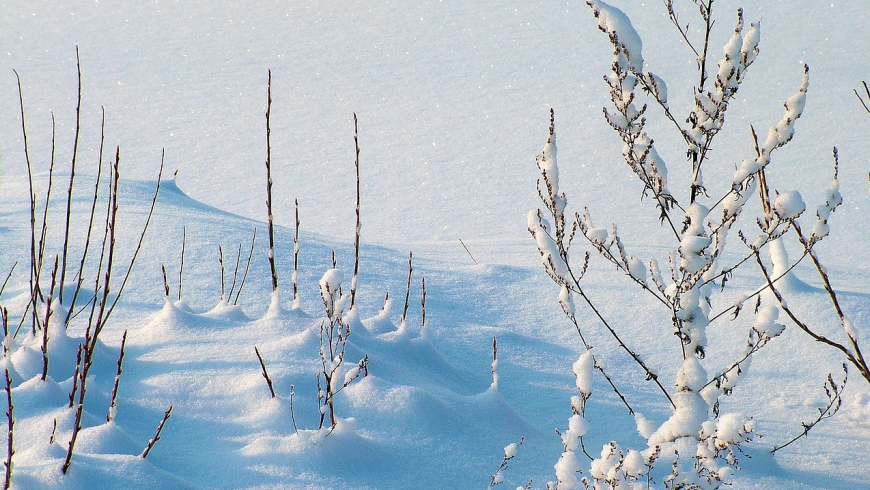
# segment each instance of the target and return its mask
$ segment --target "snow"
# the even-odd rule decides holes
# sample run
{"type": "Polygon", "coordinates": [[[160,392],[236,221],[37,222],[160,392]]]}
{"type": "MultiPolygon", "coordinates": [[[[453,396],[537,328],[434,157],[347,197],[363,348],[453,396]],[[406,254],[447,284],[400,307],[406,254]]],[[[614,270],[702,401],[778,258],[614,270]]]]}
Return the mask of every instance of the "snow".
{"type": "Polygon", "coordinates": [[[773,206],[774,211],[779,218],[786,220],[794,219],[801,215],[806,210],[806,206],[799,192],[795,191],[786,191],[777,196],[773,206]]]}
{"type": "MultiPolygon", "coordinates": [[[[710,340],[705,360],[683,356],[669,317],[635,279],[675,298],[682,269],[698,272],[715,254],[719,270],[747,256],[736,231],[756,239],[757,171],[765,169],[774,203],[776,217],[796,220],[813,240],[846,312],[835,315],[808,258],[793,270],[805,286],[783,288],[789,305],[833,339],[866,339],[870,208],[862,163],[870,120],[851,93],[870,72],[865,5],[854,0],[818,6],[807,1],[744,5],[747,21],[739,35],[731,29],[738,2],[719,0],[708,65],[712,78],[752,64],[704,170],[703,182],[711,196],[727,195],[719,208],[688,207],[679,252],[667,263],[674,235],[620,158],[624,144],[603,119],[601,107],[612,109],[606,81],[614,49],[596,27],[618,38],[624,49],[614,58],[632,72],[620,82],[629,115],[648,104],[646,128],[636,148],[650,149],[644,164],[667,193],[692,178],[683,143],[654,100],[635,87],[646,83],[681,122],[694,106],[694,61],[658,2],[563,3],[422,1],[399,4],[274,2],[62,2],[7,2],[0,7],[0,64],[21,76],[39,212],[48,186],[52,112],[56,119],[56,166],[45,261],[60,252],[75,121],[77,44],[83,71],[82,121],[72,217],[73,257],[81,251],[100,146],[101,106],[106,108],[105,162],[122,146],[117,260],[110,295],[115,294],[147,213],[162,148],[174,179],[165,179],[142,251],[120,301],[96,344],[83,421],[69,473],[60,472],[76,414],[68,407],[78,347],[85,337],[87,308],[66,329],[56,320],[85,306],[95,292],[96,255],[76,307],[54,301],[48,335],[49,374],[43,382],[42,335],[31,335],[29,321],[11,338],[29,302],[29,193],[15,75],[7,69],[0,82],[0,282],[18,261],[0,302],[10,312],[8,353],[15,421],[14,488],[483,488],[502,456],[515,458],[500,477],[511,488],[559,479],[558,488],[579,487],[583,475],[641,476],[650,442],[682,444],[681,437],[707,429],[721,441],[738,442],[757,429],[765,437],[740,446],[750,455],[728,479],[738,488],[863,488],[870,477],[870,390],[853,369],[840,413],[773,457],[767,450],[795,436],[825,400],[823,380],[843,362],[840,354],[805,337],[765,292],[756,313],[754,293],[763,286],[752,261],[729,277],[721,295],[680,292],[685,308],[677,312],[710,340]],[[707,392],[677,392],[675,411],[598,322],[581,296],[549,281],[541,262],[565,279],[568,271],[552,238],[556,226],[527,211],[537,206],[535,156],[540,156],[570,231],[574,212],[588,208],[600,224],[617,223],[628,255],[628,278],[597,256],[593,245],[615,249],[615,233],[592,225],[572,242],[570,266],[579,272],[585,249],[593,252],[583,291],[673,394],[674,385],[697,391],[709,377],[726,371],[718,398],[723,413],[712,426],[707,392]],[[318,430],[317,381],[323,315],[339,318],[352,327],[344,366],[336,383],[353,380],[336,398],[337,424],[333,431],[318,430]],[[264,232],[265,69],[273,68],[272,156],[280,291],[271,289],[264,232]],[[250,271],[238,304],[221,297],[216,252],[250,244],[253,228],[259,230],[250,271]],[[359,114],[363,234],[357,304],[346,311],[353,260],[353,112],[359,114]],[[722,251],[703,234],[704,221],[734,217],[746,205],[722,251]],[[775,338],[740,368],[727,369],[745,350],[749,330],[775,338]],[[114,420],[106,422],[122,334],[129,332],[114,420]],[[300,202],[300,270],[293,271],[294,201],[300,202]],[[594,367],[604,367],[636,410],[633,417],[594,367]],[[170,404],[173,412],[148,458],[139,457],[170,404]],[[557,168],[555,137],[542,148],[551,106],[560,130],[557,168]],[[491,337],[498,336],[498,389],[491,389],[491,337]],[[403,314],[409,249],[415,258],[407,316],[403,314]],[[736,319],[703,320],[737,302],[743,307],[736,319]],[[257,346],[277,393],[272,399],[253,348],[257,346]],[[830,148],[840,147],[840,174],[831,181],[830,148]],[[178,296],[182,229],[186,230],[183,292],[178,296]],[[586,350],[562,310],[574,314],[591,350],[586,350]],[[426,322],[422,322],[420,277],[426,276],[426,322]],[[580,434],[589,453],[601,457],[591,464],[579,450],[580,434]],[[813,83],[800,79],[804,62],[812,68],[813,83]],[[161,265],[166,267],[171,292],[165,296],[161,265]],[[755,153],[749,125],[757,131],[760,157],[755,153]],[[290,283],[299,281],[300,299],[291,298],[290,283]],[[368,354],[368,375],[355,363],[368,354]],[[590,396],[580,416],[578,393],[590,396]]],[[[800,256],[801,244],[786,240],[770,247],[775,272],[800,256]]],[[[700,29],[687,7],[679,18],[700,29]]],[[[614,112],[610,122],[627,128],[628,120],[614,112]]]]}

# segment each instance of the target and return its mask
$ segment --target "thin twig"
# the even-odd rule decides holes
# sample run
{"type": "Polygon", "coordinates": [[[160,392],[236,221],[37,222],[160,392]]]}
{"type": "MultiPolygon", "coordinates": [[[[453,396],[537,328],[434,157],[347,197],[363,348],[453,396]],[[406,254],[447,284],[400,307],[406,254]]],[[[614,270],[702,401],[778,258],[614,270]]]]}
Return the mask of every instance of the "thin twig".
{"type": "Polygon", "coordinates": [[[267,177],[266,200],[268,220],[269,244],[269,253],[268,257],[270,265],[273,292],[278,290],[278,279],[275,261],[274,232],[272,205],[272,188],[271,165],[271,132],[270,121],[272,97],[271,96],[271,70],[268,71],[267,95],[266,126],[266,142],[267,146],[266,169],[267,177]]]}
{"type": "Polygon", "coordinates": [[[296,423],[294,409],[294,401],[295,393],[294,386],[292,383],[290,386],[290,405],[291,421],[292,421],[295,433],[299,434],[298,433],[299,431],[296,423]]]}
{"type": "Polygon", "coordinates": [[[223,256],[222,246],[219,244],[219,252],[218,256],[220,271],[220,298],[221,302],[225,302],[225,269],[224,265],[223,256]]]}
{"type": "Polygon", "coordinates": [[[298,199],[294,199],[295,213],[295,225],[293,242],[294,246],[294,253],[293,274],[292,278],[293,286],[293,297],[294,305],[298,305],[299,301],[298,284],[298,262],[300,246],[299,245],[299,233],[300,223],[298,199]]]}
{"type": "Polygon", "coordinates": [[[6,278],[0,287],[0,297],[1,297],[18,263],[17,260],[13,265],[8,274],[6,278]]]}
{"type": "Polygon", "coordinates": [[[421,333],[426,331],[426,298],[427,294],[425,278],[426,277],[422,278],[421,295],[421,313],[422,317],[421,324],[421,333]]]}
{"type": "Polygon", "coordinates": [[[234,304],[238,304],[239,297],[245,284],[252,258],[255,244],[257,229],[255,228],[253,233],[250,251],[240,285],[235,297],[234,304]]]}
{"type": "Polygon", "coordinates": [[[817,408],[819,414],[811,423],[801,422],[802,432],[785,443],[778,446],[774,446],[771,450],[771,454],[790,445],[802,437],[807,436],[809,431],[819,423],[824,420],[832,417],[838,412],[842,405],[842,393],[848,379],[848,371],[847,364],[843,362],[844,377],[842,382],[838,384],[833,380],[832,374],[829,373],[824,387],[828,400],[827,406],[817,408]]]}
{"type": "MultiPolygon", "coordinates": [[[[866,112],[870,113],[870,108],[858,92],[857,90],[853,89],[853,91],[866,112]]],[[[862,81],[865,93],[866,93],[868,101],[870,101],[870,90],[866,81],[862,81]]]]}
{"type": "Polygon", "coordinates": [[[46,381],[48,375],[49,361],[48,343],[49,339],[49,325],[51,316],[53,312],[51,307],[53,299],[53,293],[56,283],[56,276],[58,269],[58,257],[56,256],[51,278],[51,287],[46,304],[45,315],[43,323],[43,340],[42,344],[43,362],[43,368],[41,380],[46,381]]]}
{"type": "Polygon", "coordinates": [[[406,285],[406,292],[404,304],[403,311],[400,324],[405,324],[409,304],[410,286],[413,269],[413,262],[412,264],[413,257],[412,252],[409,252],[408,271],[408,275],[406,285]]]}
{"type": "Polygon", "coordinates": [[[166,270],[164,264],[161,264],[162,278],[163,276],[164,292],[165,298],[169,298],[170,288],[168,282],[166,270]]]}
{"type": "MultiPolygon", "coordinates": [[[[30,274],[30,289],[32,297],[38,287],[38,276],[35,267],[37,263],[36,252],[36,230],[35,226],[36,216],[36,206],[33,179],[33,169],[30,156],[23,98],[23,91],[20,77],[17,71],[13,69],[17,79],[22,130],[25,156],[28,172],[28,178],[30,205],[31,255],[30,274]]],[[[27,311],[25,311],[14,335],[16,337],[27,316],[27,311]]],[[[31,302],[27,304],[29,310],[32,306],[34,301],[31,297],[31,302]]]]}
{"type": "Polygon", "coordinates": [[[65,282],[67,264],[70,224],[73,189],[75,177],[77,154],[81,124],[80,124],[82,93],[82,78],[81,65],[78,46],[76,46],[76,52],[78,80],[75,135],[71,165],[70,178],[67,196],[66,218],[64,235],[63,250],[60,280],[60,288],[59,299],[63,304],[63,290],[65,282]]]}
{"type": "Polygon", "coordinates": [[[12,385],[9,370],[7,367],[5,370],[5,387],[8,409],[6,413],[7,419],[7,456],[4,465],[6,469],[5,474],[5,482],[4,489],[10,489],[12,481],[12,458],[15,452],[13,443],[14,427],[14,419],[13,410],[14,410],[11,391],[12,391],[12,385]]]}
{"type": "Polygon", "coordinates": [[[238,277],[240,262],[242,251],[242,243],[240,243],[238,247],[237,256],[235,263],[233,275],[233,279],[227,297],[224,301],[228,304],[230,297],[232,299],[238,277]]]}
{"type": "Polygon", "coordinates": [[[182,300],[182,287],[183,283],[182,280],[183,278],[184,260],[186,244],[186,227],[183,227],[183,236],[181,252],[181,259],[178,278],[178,300],[182,300]]]}
{"type": "Polygon", "coordinates": [[[255,345],[255,352],[261,366],[262,374],[266,381],[272,398],[276,398],[276,394],[274,390],[273,383],[268,373],[264,362],[262,357],[259,352],[257,347],[255,345]]]}
{"type": "Polygon", "coordinates": [[[86,237],[77,275],[78,277],[72,300],[70,302],[67,316],[64,321],[64,325],[67,326],[71,320],[74,308],[84,280],[84,276],[83,272],[90,247],[90,243],[98,199],[103,167],[103,162],[105,135],[105,107],[100,106],[102,115],[101,122],[101,130],[99,156],[97,173],[93,193],[93,197],[86,234],[86,237]]]}
{"type": "Polygon", "coordinates": [[[113,387],[111,394],[111,402],[106,418],[107,422],[111,422],[115,417],[117,409],[117,397],[122,370],[122,364],[125,353],[125,347],[127,335],[127,330],[125,330],[122,339],[119,356],[117,362],[117,369],[113,387]]]}
{"type": "Polygon", "coordinates": [[[118,291],[106,315],[106,322],[108,319],[121,297],[130,276],[143,243],[156,205],[161,186],[162,174],[164,169],[165,157],[165,149],[162,149],[161,161],[154,193],[147,217],[141,233],[136,247],[118,291]]]}
{"type": "Polygon", "coordinates": [[[79,375],[82,362],[82,357],[84,349],[84,344],[79,343],[77,348],[76,365],[74,371],[73,382],[71,390],[69,394],[69,403],[68,407],[73,409],[75,401],[75,396],[77,392],[78,387],[79,375]]]}
{"type": "Polygon", "coordinates": [[[163,417],[157,428],[154,438],[150,439],[145,449],[141,455],[141,458],[145,459],[150,452],[153,447],[160,438],[161,433],[165,423],[171,415],[173,407],[174,406],[170,405],[163,417]]]}
{"type": "Polygon", "coordinates": [[[360,184],[359,161],[360,150],[358,140],[358,126],[356,114],[354,112],[354,132],[355,154],[356,186],[356,199],[355,214],[356,218],[355,225],[354,256],[354,266],[351,284],[351,300],[350,309],[354,309],[356,295],[359,266],[360,244],[361,225],[360,216],[360,184]]]}
{"type": "Polygon", "coordinates": [[[463,247],[470,257],[476,266],[478,263],[468,248],[464,243],[462,239],[460,238],[459,240],[463,247]]]}

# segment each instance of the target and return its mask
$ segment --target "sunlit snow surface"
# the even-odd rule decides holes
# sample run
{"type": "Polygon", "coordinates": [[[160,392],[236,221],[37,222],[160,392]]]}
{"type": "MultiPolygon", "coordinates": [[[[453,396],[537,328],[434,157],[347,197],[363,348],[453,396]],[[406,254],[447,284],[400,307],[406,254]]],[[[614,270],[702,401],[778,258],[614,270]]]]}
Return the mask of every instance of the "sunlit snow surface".
{"type": "MultiPolygon", "coordinates": [[[[43,363],[38,345],[23,332],[13,343],[15,423],[14,485],[22,488],[485,488],[509,444],[525,439],[504,475],[506,488],[551,481],[563,446],[553,428],[565,428],[576,383],[572,369],[582,345],[559,307],[559,289],[543,274],[525,214],[537,206],[535,156],[546,140],[550,106],[559,132],[560,184],[571,214],[587,205],[603,230],[615,221],[631,255],[665,265],[670,237],[621,158],[622,143],[602,119],[612,50],[584,2],[425,1],[413,2],[58,2],[0,2],[0,281],[18,260],[19,264],[1,300],[16,324],[28,300],[29,200],[15,73],[21,76],[37,193],[43,201],[51,146],[51,112],[57,117],[57,196],[65,195],[75,125],[76,45],[81,51],[83,98],[73,239],[81,245],[100,141],[100,106],[106,109],[106,158],[122,147],[118,263],[129,261],[148,208],[163,147],[167,168],[153,221],[135,271],[97,349],[82,431],[68,476],[59,474],[73,418],[67,407],[77,343],[85,333],[81,316],[53,340],[49,381],[38,381],[43,363]],[[358,305],[363,324],[351,336],[349,364],[368,354],[370,376],[352,384],[337,399],[340,426],[326,438],[316,433],[319,326],[324,314],[317,283],[335,259],[348,285],[353,270],[353,112],[360,120],[363,242],[358,305]],[[265,242],[266,72],[272,68],[272,153],[281,309],[270,309],[270,281],[265,242]],[[232,267],[240,243],[246,253],[254,227],[258,233],[252,268],[237,307],[220,305],[218,245],[232,267]],[[292,310],[293,201],[300,200],[300,310],[292,310]],[[122,331],[129,330],[116,421],[105,423],[122,331]],[[415,263],[406,329],[398,333],[410,250],[415,263]],[[148,459],[138,458],[170,403],[174,410],[148,459]],[[187,234],[182,303],[176,302],[183,227],[187,234]],[[257,346],[275,383],[277,398],[271,399],[253,348],[257,346]],[[492,336],[498,336],[498,387],[491,387],[492,336]],[[421,338],[420,281],[425,275],[427,336],[421,338]],[[165,302],[160,264],[165,264],[172,290],[165,302]],[[295,433],[290,412],[290,384],[294,387],[295,433]],[[390,312],[380,313],[386,292],[392,297],[390,312]],[[48,443],[56,419],[56,444],[48,443]]],[[[865,4],[853,2],[744,2],[746,22],[762,20],[761,51],[732,105],[704,176],[712,195],[727,190],[739,162],[755,157],[749,124],[761,134],[782,119],[782,102],[795,93],[807,62],[811,75],[805,107],[791,143],[775,154],[767,176],[788,215],[805,203],[804,228],[810,230],[831,182],[831,146],[839,147],[841,207],[830,217],[830,236],[818,248],[860,340],[867,338],[870,249],[867,183],[870,122],[851,90],[870,77],[870,37],[865,4]]],[[[864,488],[870,477],[870,391],[853,372],[839,414],[772,458],[766,450],[793,437],[826,400],[822,386],[829,371],[839,376],[839,355],[810,341],[780,315],[788,330],[762,351],[723,409],[753,415],[761,437],[746,449],[734,488],[864,488]]],[[[594,301],[670,387],[680,362],[668,315],[611,266],[593,258],[587,286],[594,301]]],[[[629,17],[642,40],[644,65],[667,83],[669,106],[678,114],[689,114],[695,77],[693,56],[658,2],[612,1],[629,17]]],[[[672,415],[656,390],[578,302],[579,322],[629,400],[658,427],[672,415]]],[[[592,455],[613,438],[626,448],[644,448],[634,420],[596,374],[585,443],[592,455]]],[[[843,334],[812,269],[800,265],[788,287],[789,303],[831,336],[843,334]]],[[[653,106],[648,122],[674,191],[690,178],[682,144],[653,106]]],[[[707,367],[710,373],[742,351],[749,317],[711,324],[707,367]]],[[[718,18],[710,55],[716,60],[730,35],[739,2],[714,2],[718,18]]],[[[730,280],[721,308],[759,283],[746,271],[730,280]]],[[[49,254],[59,251],[64,219],[59,198],[50,217],[49,254]]],[[[696,28],[698,20],[683,2],[680,19],[696,28]]]]}

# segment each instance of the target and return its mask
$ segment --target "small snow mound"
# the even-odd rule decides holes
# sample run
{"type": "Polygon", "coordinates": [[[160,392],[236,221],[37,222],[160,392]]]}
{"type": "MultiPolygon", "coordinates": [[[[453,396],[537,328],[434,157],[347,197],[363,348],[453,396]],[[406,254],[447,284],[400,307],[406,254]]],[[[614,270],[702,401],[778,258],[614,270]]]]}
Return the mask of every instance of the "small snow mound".
{"type": "Polygon", "coordinates": [[[147,442],[137,442],[113,421],[92,427],[83,428],[79,433],[76,445],[76,452],[95,454],[118,454],[137,455],[141,453],[147,442]]]}
{"type": "Polygon", "coordinates": [[[776,199],[773,207],[775,212],[778,217],[784,220],[792,220],[798,217],[806,210],[806,206],[799,192],[794,190],[781,193],[776,199]]]}
{"type": "Polygon", "coordinates": [[[275,435],[271,433],[257,434],[251,442],[240,449],[240,453],[245,456],[273,455],[278,454],[297,455],[332,450],[343,447],[351,447],[365,439],[356,433],[356,421],[353,417],[347,419],[337,419],[337,425],[332,431],[327,427],[319,429],[304,430],[288,435],[275,435]]]}
{"type": "Polygon", "coordinates": [[[386,412],[399,413],[409,409],[415,396],[415,388],[407,386],[396,386],[374,376],[369,375],[348,386],[343,392],[353,408],[373,410],[380,412],[386,412]]]}
{"type": "Polygon", "coordinates": [[[223,301],[221,301],[210,310],[202,314],[203,317],[230,322],[243,322],[251,320],[244,313],[239,305],[231,305],[223,301]]]}

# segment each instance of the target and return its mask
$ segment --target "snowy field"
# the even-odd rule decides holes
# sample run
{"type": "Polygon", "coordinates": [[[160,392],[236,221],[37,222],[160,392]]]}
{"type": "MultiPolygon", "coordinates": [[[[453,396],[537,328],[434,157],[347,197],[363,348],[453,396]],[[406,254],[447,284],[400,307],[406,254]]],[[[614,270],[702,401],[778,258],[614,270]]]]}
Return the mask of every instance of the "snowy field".
{"type": "MultiPolygon", "coordinates": [[[[487,488],[509,444],[522,440],[499,488],[547,488],[566,449],[573,401],[588,372],[574,365],[585,346],[560,306],[560,288],[545,273],[526,214],[540,207],[537,158],[548,139],[551,107],[555,110],[560,190],[566,194],[568,218],[588,207],[596,225],[610,232],[613,221],[630,256],[656,260],[668,280],[668,254],[680,244],[623,158],[623,142],[601,113],[614,110],[604,76],[610,73],[614,50],[586,2],[421,0],[408,2],[0,1],[0,284],[13,270],[0,298],[9,315],[8,355],[14,418],[13,488],[333,488],[338,489],[487,488]],[[352,289],[355,217],[354,112],[359,117],[361,238],[356,305],[343,319],[352,329],[338,377],[351,381],[335,398],[336,427],[322,430],[317,378],[325,313],[320,283],[335,260],[345,294],[352,289]],[[88,301],[104,292],[98,260],[115,149],[120,148],[115,261],[107,302],[113,303],[149,213],[164,150],[164,178],[134,269],[94,348],[79,432],[71,398],[79,400],[76,354],[88,328],[88,301]],[[67,191],[76,138],[77,46],[81,65],[81,105],[64,305],[55,301],[48,328],[48,373],[43,381],[43,331],[31,322],[31,184],[36,196],[37,245],[49,183],[52,190],[38,310],[43,323],[55,256],[63,257],[67,191]],[[265,204],[267,73],[272,69],[271,144],[276,260],[280,297],[272,294],[265,204]],[[89,227],[94,233],[80,293],[67,328],[65,319],[89,227]],[[106,119],[97,218],[88,226],[100,156],[102,108],[106,119]],[[296,199],[299,213],[298,303],[292,287],[296,199]],[[110,409],[121,341],[127,333],[116,408],[110,409]],[[16,73],[20,76],[32,178],[28,174],[16,73]],[[146,459],[140,457],[171,404],[172,412],[146,459]],[[407,313],[403,316],[410,251],[414,257],[407,313]],[[492,337],[498,338],[497,383],[493,383],[492,337]],[[68,472],[61,472],[73,433],[77,438],[68,472]],[[255,228],[256,240],[243,290],[240,285],[255,228]],[[275,386],[271,397],[255,347],[275,386]],[[219,246],[226,272],[223,299],[219,246]],[[367,370],[352,370],[367,355],[367,370]],[[53,120],[55,168],[51,175],[53,120]],[[421,305],[425,277],[425,322],[421,305]]],[[[859,342],[870,329],[870,197],[867,190],[870,118],[852,91],[870,78],[870,18],[863,1],[720,1],[716,1],[707,68],[713,77],[742,5],[746,26],[761,20],[760,52],[727,110],[727,122],[712,144],[703,175],[710,206],[731,187],[736,167],[756,156],[750,125],[763,141],[810,66],[806,103],[791,142],[776,151],[765,173],[772,192],[798,190],[808,210],[797,220],[806,233],[812,230],[832,177],[832,146],[839,149],[839,190],[844,201],[830,218],[830,235],[815,247],[859,342]]],[[[798,435],[829,401],[824,388],[829,374],[840,384],[844,354],[809,338],[781,311],[785,331],[757,352],[730,396],[721,395],[716,410],[750,417],[756,433],[737,453],[740,469],[726,480],[741,489],[857,489],[870,487],[870,385],[851,364],[840,411],[773,456],[769,451],[798,435]]],[[[582,290],[673,396],[686,369],[669,310],[594,250],[594,241],[577,238],[571,253],[576,268],[592,253],[582,290]]],[[[681,125],[694,106],[697,62],[660,1],[614,1],[643,39],[643,68],[667,82],[669,108],[681,125]]],[[[627,401],[657,428],[672,418],[671,404],[575,293],[576,319],[585,339],[627,401]]],[[[643,452],[649,443],[619,397],[596,370],[582,416],[588,427],[582,446],[596,459],[609,441],[643,452]]],[[[848,343],[819,275],[807,257],[781,285],[789,307],[825,336],[848,343]]],[[[684,141],[653,98],[637,89],[638,105],[648,103],[647,122],[675,198],[686,205],[692,172],[684,141]]],[[[706,327],[708,347],[702,364],[711,377],[741,356],[755,317],[753,298],[733,322],[726,314],[706,327]]],[[[735,273],[708,306],[717,313],[764,285],[764,277],[752,259],[735,273]]],[[[755,192],[731,233],[719,269],[747,255],[736,230],[755,241],[760,199],[755,192]]],[[[702,22],[692,1],[674,3],[691,40],[702,42],[702,22]]],[[[662,488],[672,465],[663,458],[655,472],[653,488],[662,488]]],[[[790,258],[800,257],[801,247],[791,232],[784,239],[790,258]]],[[[577,449],[583,476],[591,477],[590,460],[577,449]]]]}

